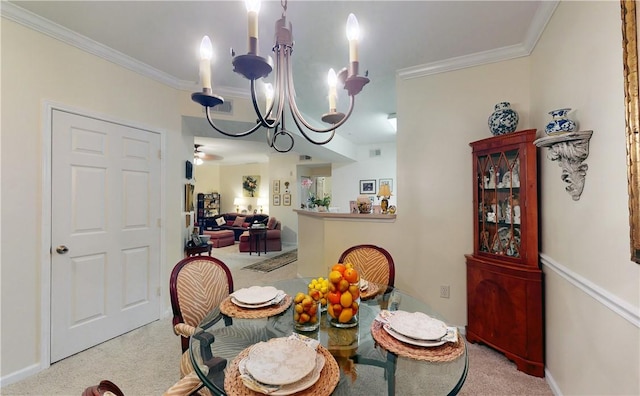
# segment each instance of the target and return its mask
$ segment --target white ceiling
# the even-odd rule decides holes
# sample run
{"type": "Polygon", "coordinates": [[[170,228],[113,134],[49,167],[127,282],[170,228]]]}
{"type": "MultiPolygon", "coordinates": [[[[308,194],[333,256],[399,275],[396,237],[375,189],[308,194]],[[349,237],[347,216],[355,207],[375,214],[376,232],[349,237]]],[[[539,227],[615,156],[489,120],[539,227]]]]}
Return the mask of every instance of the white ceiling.
{"type": "MultiPolygon", "coordinates": [[[[303,113],[316,120],[328,110],[326,80],[327,71],[331,67],[337,70],[347,66],[348,54],[345,26],[348,14],[354,12],[362,29],[359,49],[361,74],[367,69],[371,81],[356,98],[356,106],[350,121],[337,131],[339,135],[357,144],[393,142],[396,134],[386,121],[387,115],[396,112],[396,77],[408,78],[517,57],[529,54],[558,2],[552,1],[315,1],[289,0],[287,16],[293,27],[294,41],[293,66],[298,104],[303,113]]],[[[247,18],[243,1],[10,1],[19,8],[2,5],[2,15],[18,21],[27,20],[29,25],[164,82],[181,89],[198,90],[198,50],[202,35],[210,35],[214,46],[213,75],[214,92],[248,94],[248,81],[232,72],[230,47],[238,54],[246,53],[247,18]],[[47,21],[42,21],[23,10],[33,12],[47,21]]],[[[281,15],[280,1],[263,1],[259,16],[260,55],[270,55],[275,22],[281,15]]],[[[208,144],[219,136],[203,129],[209,127],[206,121],[190,121],[198,136],[209,136],[199,144],[208,144]]],[[[337,110],[346,111],[348,97],[341,91],[337,110]]],[[[226,153],[215,153],[228,158],[231,151],[227,146],[226,153]]],[[[302,139],[298,137],[294,151],[298,151],[302,139]]]]}

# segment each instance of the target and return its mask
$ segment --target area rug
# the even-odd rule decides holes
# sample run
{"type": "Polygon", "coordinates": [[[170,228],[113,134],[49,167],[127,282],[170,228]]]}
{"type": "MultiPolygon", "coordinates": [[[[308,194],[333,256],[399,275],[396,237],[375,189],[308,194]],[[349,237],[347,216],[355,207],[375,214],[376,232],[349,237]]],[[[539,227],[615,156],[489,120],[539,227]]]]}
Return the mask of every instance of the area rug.
{"type": "Polygon", "coordinates": [[[243,269],[246,269],[258,272],[266,273],[282,267],[293,262],[297,261],[297,249],[295,249],[290,251],[268,259],[243,267],[243,269]]]}

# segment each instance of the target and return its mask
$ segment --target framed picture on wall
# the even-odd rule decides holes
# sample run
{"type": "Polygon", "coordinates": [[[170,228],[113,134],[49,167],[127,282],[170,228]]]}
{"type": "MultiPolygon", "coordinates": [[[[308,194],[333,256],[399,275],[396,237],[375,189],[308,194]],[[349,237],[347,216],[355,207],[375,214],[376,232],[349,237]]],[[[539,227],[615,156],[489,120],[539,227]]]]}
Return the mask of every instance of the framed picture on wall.
{"type": "Polygon", "coordinates": [[[284,194],[283,195],[283,205],[286,206],[290,206],[291,204],[291,194],[286,193],[284,194]]]}
{"type": "Polygon", "coordinates": [[[194,211],[194,190],[195,186],[192,184],[185,184],[185,212],[190,212],[194,211]]]}
{"type": "Polygon", "coordinates": [[[274,194],[273,197],[273,205],[276,206],[280,206],[280,194],[274,194]]]}
{"type": "Polygon", "coordinates": [[[273,183],[273,193],[276,194],[280,194],[280,180],[274,180],[273,183]]]}
{"type": "Polygon", "coordinates": [[[376,192],[376,182],[375,178],[370,180],[360,180],[360,194],[375,194],[376,192]]]}

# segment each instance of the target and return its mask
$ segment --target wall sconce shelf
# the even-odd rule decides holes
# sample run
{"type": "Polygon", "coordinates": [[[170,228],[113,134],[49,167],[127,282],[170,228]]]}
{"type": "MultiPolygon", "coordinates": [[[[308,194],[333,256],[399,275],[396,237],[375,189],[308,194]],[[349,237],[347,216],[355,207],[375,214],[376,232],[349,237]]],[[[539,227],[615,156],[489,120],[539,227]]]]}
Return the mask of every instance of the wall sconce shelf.
{"type": "Polygon", "coordinates": [[[534,143],[537,147],[549,147],[547,158],[552,161],[557,161],[562,170],[561,179],[568,184],[565,189],[571,196],[574,201],[579,200],[583,190],[588,166],[584,161],[589,156],[589,141],[592,135],[593,131],[582,131],[552,134],[535,140],[534,143]]]}

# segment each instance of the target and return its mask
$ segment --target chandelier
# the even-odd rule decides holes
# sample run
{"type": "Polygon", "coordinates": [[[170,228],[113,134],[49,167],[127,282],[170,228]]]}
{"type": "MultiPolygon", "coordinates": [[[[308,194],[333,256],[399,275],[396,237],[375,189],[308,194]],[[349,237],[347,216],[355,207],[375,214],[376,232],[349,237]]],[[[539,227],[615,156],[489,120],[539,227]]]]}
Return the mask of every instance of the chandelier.
{"type": "Polygon", "coordinates": [[[256,80],[267,77],[274,69],[272,60],[259,56],[257,52],[258,44],[258,14],[260,6],[260,0],[245,0],[248,16],[248,54],[236,56],[232,49],[234,71],[250,80],[251,99],[257,118],[256,124],[248,130],[240,132],[226,132],[215,125],[211,116],[211,108],[224,103],[223,97],[213,94],[211,86],[211,73],[210,60],[212,56],[212,45],[208,36],[203,37],[200,48],[200,77],[203,88],[201,92],[192,93],[191,99],[204,107],[207,120],[213,129],[228,137],[242,137],[250,135],[262,127],[266,128],[266,139],[269,146],[279,152],[288,152],[294,147],[294,138],[285,125],[285,104],[289,109],[293,120],[300,133],[310,142],[317,145],[324,145],[332,140],[337,129],[345,123],[351,115],[355,104],[355,97],[370,80],[365,76],[358,75],[358,49],[359,29],[357,19],[353,14],[349,14],[347,21],[347,36],[349,43],[349,65],[337,73],[331,68],[328,73],[329,97],[329,112],[322,115],[321,120],[331,126],[324,128],[316,128],[306,121],[299,110],[294,97],[295,93],[291,60],[293,49],[292,25],[286,21],[287,0],[281,0],[282,16],[276,23],[276,40],[272,50],[275,58],[274,85],[265,83],[266,113],[262,113],[258,104],[256,89],[256,80]],[[349,107],[346,114],[337,111],[336,104],[337,98],[336,87],[339,80],[350,97],[349,107]],[[308,131],[330,135],[322,140],[313,140],[308,131]],[[275,145],[279,137],[285,138],[285,144],[275,145]]]}

